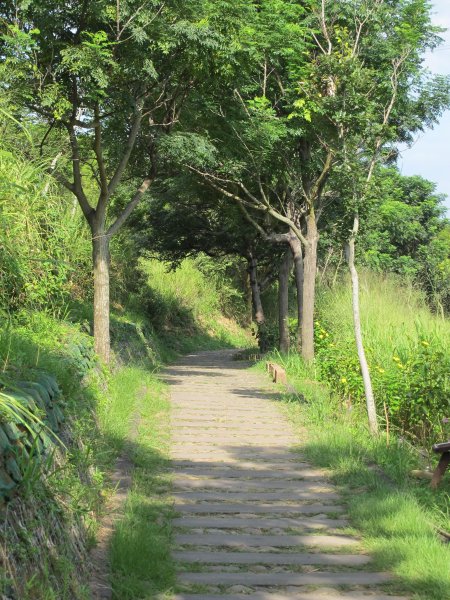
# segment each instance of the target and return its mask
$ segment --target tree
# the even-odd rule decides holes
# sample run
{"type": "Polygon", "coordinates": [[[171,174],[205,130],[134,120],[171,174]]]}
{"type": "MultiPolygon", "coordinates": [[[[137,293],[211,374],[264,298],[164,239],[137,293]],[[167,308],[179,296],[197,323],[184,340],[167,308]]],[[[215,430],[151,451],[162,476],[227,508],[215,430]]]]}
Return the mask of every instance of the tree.
{"type": "Polygon", "coordinates": [[[7,78],[4,88],[15,91],[16,106],[21,107],[19,118],[26,118],[48,125],[41,143],[42,148],[55,135],[64,136],[63,157],[51,170],[53,176],[75,196],[89,225],[92,238],[94,282],[94,334],[96,351],[105,361],[109,361],[109,253],[110,239],[123,225],[156,178],[158,165],[158,140],[170,131],[180,118],[181,109],[190,91],[227,60],[234,19],[245,3],[234,8],[229,2],[203,4],[198,1],[163,3],[153,0],[143,4],[136,1],[85,1],[65,4],[55,0],[18,5],[14,1],[2,5],[1,16],[7,25],[2,40],[2,62],[7,78]]]}
{"type": "Polygon", "coordinates": [[[230,201],[240,204],[248,219],[268,242],[273,240],[273,221],[285,226],[285,241],[296,238],[303,253],[302,355],[308,361],[314,356],[313,331],[315,287],[319,233],[318,221],[339,196],[332,188],[330,177],[334,170],[342,169],[346,144],[353,133],[359,138],[360,161],[367,161],[366,147],[377,143],[376,157],[397,141],[407,141],[414,130],[433,120],[433,115],[445,101],[446,83],[441,78],[427,79],[421,67],[421,53],[428,47],[434,47],[439,40],[430,22],[428,4],[423,0],[332,2],[317,0],[305,7],[287,2],[268,2],[260,3],[258,17],[245,40],[254,57],[254,71],[250,79],[239,80],[229,94],[228,104],[221,103],[216,113],[222,126],[215,125],[211,155],[216,159],[201,168],[191,164],[190,168],[230,201]]]}
{"type": "MultiPolygon", "coordinates": [[[[176,266],[184,257],[205,254],[215,258],[231,257],[246,261],[248,278],[247,282],[253,308],[253,314],[258,330],[258,339],[262,350],[267,350],[264,310],[260,293],[277,278],[278,265],[273,256],[281,255],[281,248],[268,248],[255,228],[244,219],[239,206],[230,203],[225,199],[217,196],[216,192],[190,175],[174,168],[175,164],[169,152],[168,161],[172,167],[165,178],[160,178],[153,188],[151,196],[141,204],[130,219],[128,225],[138,249],[146,249],[176,266]]],[[[173,137],[168,145],[178,147],[176,136],[173,137]]]]}

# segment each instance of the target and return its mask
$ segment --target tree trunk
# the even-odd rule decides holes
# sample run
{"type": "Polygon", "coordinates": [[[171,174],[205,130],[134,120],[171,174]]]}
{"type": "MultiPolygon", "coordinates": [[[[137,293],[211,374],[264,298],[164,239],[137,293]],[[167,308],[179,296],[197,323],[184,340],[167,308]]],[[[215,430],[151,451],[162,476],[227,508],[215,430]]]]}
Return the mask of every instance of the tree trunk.
{"type": "Polygon", "coordinates": [[[252,299],[255,320],[258,326],[264,325],[265,321],[265,317],[263,308],[261,300],[261,294],[257,276],[257,259],[252,256],[248,257],[248,269],[252,299]]]}
{"type": "Polygon", "coordinates": [[[307,228],[306,237],[308,243],[305,247],[304,268],[303,295],[303,314],[301,339],[302,345],[302,355],[305,361],[309,362],[314,359],[314,316],[315,290],[317,263],[317,256],[318,232],[316,224],[314,212],[312,210],[308,215],[306,221],[307,228]]]}
{"type": "Polygon", "coordinates": [[[110,359],[110,317],[109,312],[110,304],[109,289],[110,267],[109,238],[102,229],[93,233],[92,241],[93,247],[94,287],[94,343],[95,351],[104,362],[108,363],[110,359]]]}
{"type": "Polygon", "coordinates": [[[289,280],[289,278],[292,266],[292,251],[288,248],[282,260],[279,271],[278,308],[279,306],[279,344],[280,352],[285,353],[289,352],[290,345],[288,315],[289,280]]]}
{"type": "Polygon", "coordinates": [[[360,317],[359,294],[359,280],[357,271],[355,265],[355,241],[359,226],[359,220],[357,214],[354,219],[354,224],[352,234],[346,246],[346,251],[348,264],[351,276],[352,288],[352,301],[354,328],[355,337],[360,367],[363,379],[365,394],[370,434],[375,435],[378,433],[378,425],[375,402],[373,392],[370,374],[363,343],[360,317]]]}
{"type": "Polygon", "coordinates": [[[303,317],[303,297],[304,275],[304,271],[302,247],[301,243],[297,236],[291,232],[289,243],[291,249],[294,265],[294,270],[296,286],[297,308],[297,317],[298,321],[297,332],[297,348],[300,352],[301,346],[301,337],[303,317]]]}
{"type": "Polygon", "coordinates": [[[246,326],[250,327],[252,323],[253,319],[253,297],[251,285],[250,280],[250,273],[248,268],[245,274],[245,291],[246,311],[245,322],[246,326]]]}

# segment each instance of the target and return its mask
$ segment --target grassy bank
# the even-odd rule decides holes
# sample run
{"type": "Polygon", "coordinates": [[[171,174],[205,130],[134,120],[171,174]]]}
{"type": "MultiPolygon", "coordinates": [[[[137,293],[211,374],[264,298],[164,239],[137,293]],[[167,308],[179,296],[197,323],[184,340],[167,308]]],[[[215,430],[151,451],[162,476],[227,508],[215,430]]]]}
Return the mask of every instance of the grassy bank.
{"type": "Polygon", "coordinates": [[[411,470],[433,468],[437,462],[431,451],[431,441],[443,441],[438,436],[447,435],[438,417],[448,413],[447,373],[448,350],[445,345],[450,325],[429,313],[417,293],[405,284],[401,288],[394,279],[365,275],[362,280],[361,298],[364,335],[375,386],[382,433],[376,438],[369,436],[353,335],[349,287],[343,284],[334,289],[320,291],[316,332],[317,358],[314,364],[306,366],[296,352],[283,356],[275,353],[271,358],[285,367],[292,390],[282,395],[284,408],[299,434],[303,451],[312,463],[326,468],[346,499],[352,527],[363,537],[365,547],[372,553],[377,568],[393,571],[398,577],[398,585],[390,588],[395,591],[408,592],[417,600],[441,600],[450,596],[450,549],[438,532],[450,532],[450,485],[448,476],[437,491],[431,491],[428,480],[419,480],[411,476],[411,470]],[[417,425],[428,413],[428,425],[422,428],[417,425]],[[414,420],[404,418],[407,410],[413,414],[414,420]],[[391,429],[385,431],[388,420],[391,429]]]}
{"type": "MultiPolygon", "coordinates": [[[[170,536],[168,495],[170,484],[167,474],[168,434],[168,398],[156,372],[180,353],[201,349],[248,345],[248,335],[224,308],[229,299],[221,295],[214,279],[210,280],[194,261],[185,261],[175,272],[155,261],[142,261],[140,274],[141,286],[139,293],[131,294],[127,307],[115,301],[111,321],[114,362],[109,368],[100,365],[94,353],[90,331],[91,311],[89,304],[81,301],[51,312],[25,310],[1,321],[0,330],[0,358],[3,377],[10,381],[30,381],[43,371],[55,377],[61,390],[61,404],[65,417],[64,428],[57,433],[67,448],[60,450],[56,439],[52,451],[44,457],[30,456],[33,466],[17,485],[17,494],[6,506],[6,518],[3,522],[1,552],[4,563],[0,579],[0,594],[20,600],[85,600],[89,598],[89,549],[95,545],[100,521],[105,509],[105,502],[114,492],[109,476],[119,455],[124,455],[133,469],[132,488],[111,542],[111,579],[116,599],[145,598],[165,593],[172,588],[173,576],[168,550],[170,536]]],[[[231,283],[227,295],[234,295],[231,283]]]]}

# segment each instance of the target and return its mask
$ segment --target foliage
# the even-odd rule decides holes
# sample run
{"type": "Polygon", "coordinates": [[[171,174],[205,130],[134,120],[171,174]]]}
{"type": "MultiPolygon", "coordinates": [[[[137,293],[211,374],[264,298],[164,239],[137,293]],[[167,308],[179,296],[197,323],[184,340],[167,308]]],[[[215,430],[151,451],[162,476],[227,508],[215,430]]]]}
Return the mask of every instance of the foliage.
{"type": "Polygon", "coordinates": [[[2,150],[0,154],[0,310],[9,311],[22,308],[55,310],[62,307],[72,293],[76,295],[82,270],[89,259],[86,246],[88,242],[81,233],[80,221],[78,215],[74,219],[70,207],[65,207],[55,185],[44,172],[45,165],[29,161],[13,152],[2,150]]]}
{"type": "Polygon", "coordinates": [[[442,204],[443,196],[436,193],[436,185],[417,176],[408,177],[402,175],[394,168],[380,170],[376,175],[364,210],[367,214],[364,220],[360,241],[363,262],[372,270],[382,272],[391,271],[412,279],[421,285],[434,305],[440,300],[445,308],[448,291],[445,289],[446,263],[449,259],[450,248],[446,242],[445,231],[448,224],[442,204]]]}
{"type": "MultiPolygon", "coordinates": [[[[363,279],[361,299],[364,337],[379,415],[383,418],[386,410],[391,425],[397,428],[402,434],[416,438],[425,446],[444,437],[442,420],[450,415],[449,388],[450,357],[447,344],[449,329],[448,323],[440,318],[433,317],[425,307],[423,301],[412,288],[401,288],[397,280],[366,274],[363,279]]],[[[348,287],[343,284],[336,288],[322,291],[319,297],[316,342],[318,350],[317,363],[317,372],[320,379],[327,382],[341,396],[350,402],[361,403],[364,393],[352,332],[351,307],[348,287]]]]}
{"type": "Polygon", "coordinates": [[[205,256],[194,259],[185,259],[176,269],[170,270],[170,264],[153,259],[141,259],[140,269],[144,279],[143,286],[140,292],[141,306],[153,325],[156,331],[168,344],[178,351],[203,346],[217,347],[217,343],[229,346],[247,346],[249,341],[248,337],[232,320],[221,313],[221,309],[228,309],[229,318],[242,314],[243,305],[232,280],[223,269],[224,263],[215,263],[205,256]],[[189,347],[185,346],[190,338],[189,347]]]}

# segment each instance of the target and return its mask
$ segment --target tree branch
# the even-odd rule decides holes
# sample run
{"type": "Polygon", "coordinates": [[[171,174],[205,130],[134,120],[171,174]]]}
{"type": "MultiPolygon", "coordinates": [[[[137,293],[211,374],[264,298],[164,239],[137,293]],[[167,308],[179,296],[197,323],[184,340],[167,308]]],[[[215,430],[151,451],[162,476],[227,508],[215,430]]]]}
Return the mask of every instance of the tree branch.
{"type": "Polygon", "coordinates": [[[138,135],[140,130],[142,118],[143,105],[143,101],[141,98],[136,105],[135,113],[130,133],[126,144],[124,153],[108,186],[108,193],[110,197],[113,194],[117,187],[127,166],[138,135]]]}
{"type": "Polygon", "coordinates": [[[112,225],[108,229],[106,235],[110,237],[114,235],[123,225],[139,202],[144,194],[145,194],[153,182],[155,177],[146,177],[135,193],[133,197],[112,225]]]}
{"type": "MultiPolygon", "coordinates": [[[[92,206],[90,205],[83,188],[79,152],[78,141],[75,133],[74,126],[71,122],[68,126],[69,137],[72,154],[72,167],[74,182],[69,188],[77,198],[83,213],[89,224],[91,225],[95,212],[92,206]]],[[[64,186],[63,180],[61,180],[64,186]]]]}
{"type": "Polygon", "coordinates": [[[109,195],[108,184],[105,165],[103,157],[101,131],[101,126],[98,118],[99,116],[99,110],[98,103],[95,104],[95,118],[97,123],[95,127],[94,136],[94,151],[98,168],[100,184],[100,192],[97,207],[97,218],[102,222],[104,222],[109,195]]]}

